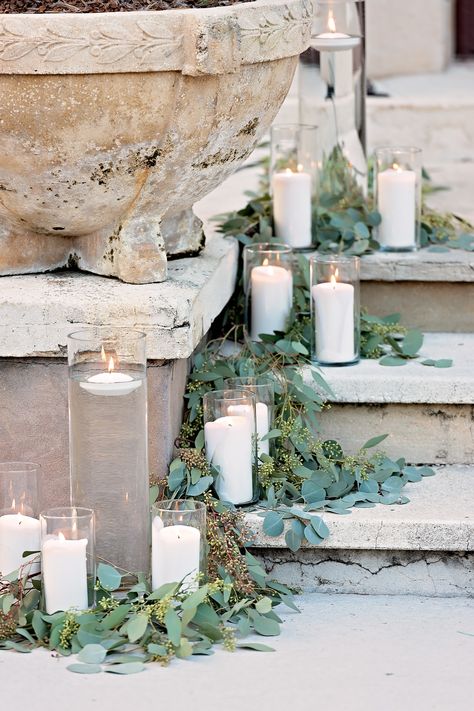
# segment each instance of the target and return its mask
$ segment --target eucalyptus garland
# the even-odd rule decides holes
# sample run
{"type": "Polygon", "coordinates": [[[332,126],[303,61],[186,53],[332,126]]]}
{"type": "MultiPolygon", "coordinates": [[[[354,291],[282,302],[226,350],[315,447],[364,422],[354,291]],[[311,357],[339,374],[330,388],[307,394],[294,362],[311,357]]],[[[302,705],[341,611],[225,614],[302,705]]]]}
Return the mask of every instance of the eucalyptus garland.
{"type": "MultiPolygon", "coordinates": [[[[271,446],[270,455],[261,454],[258,469],[260,500],[256,507],[263,519],[263,531],[270,536],[285,535],[286,545],[295,552],[305,543],[317,546],[331,533],[322,512],[345,516],[354,508],[408,503],[403,487],[435,473],[430,467],[408,467],[403,457],[395,461],[376,449],[388,435],[372,435],[355,454],[346,454],[338,442],[319,438],[317,432],[332,391],[309,359],[310,335],[308,261],[300,256],[295,271],[294,309],[288,330],[252,343],[243,339],[243,318],[243,304],[240,267],[237,288],[216,329],[216,337],[195,355],[186,391],[184,420],[166,481],[152,481],[151,499],[186,497],[203,500],[207,504],[209,569],[207,578],[195,592],[185,591],[179,581],[152,591],[146,580],[139,578],[126,595],[118,594],[122,574],[103,562],[98,567],[95,609],[80,612],[68,611],[48,615],[42,608],[41,580],[28,574],[29,566],[0,580],[0,649],[28,652],[41,646],[63,656],[78,655],[68,668],[78,674],[108,673],[131,674],[143,671],[147,662],[169,663],[173,658],[185,659],[193,655],[211,655],[217,644],[232,652],[239,648],[273,652],[271,647],[248,638],[250,634],[270,637],[279,634],[281,621],[274,609],[282,603],[296,610],[292,589],[270,579],[257,559],[249,551],[253,537],[245,522],[244,512],[218,500],[214,495],[219,472],[206,458],[204,446],[202,397],[207,391],[224,387],[225,378],[266,374],[273,379],[275,390],[275,427],[266,436],[271,446]]],[[[381,219],[348,176],[336,150],[331,159],[327,190],[323,188],[313,219],[318,250],[325,252],[343,252],[360,255],[378,248],[372,232],[381,219]]],[[[398,313],[382,318],[362,314],[361,356],[380,359],[381,365],[401,365],[418,358],[424,337],[419,331],[403,329],[398,313]]],[[[252,194],[246,208],[220,218],[221,232],[236,237],[242,245],[255,241],[274,242],[271,226],[271,199],[264,188],[261,193],[252,194]]],[[[441,215],[423,207],[422,243],[440,251],[449,248],[474,249],[472,226],[453,215],[441,215]]],[[[423,365],[448,368],[453,361],[424,359],[423,365]]]]}

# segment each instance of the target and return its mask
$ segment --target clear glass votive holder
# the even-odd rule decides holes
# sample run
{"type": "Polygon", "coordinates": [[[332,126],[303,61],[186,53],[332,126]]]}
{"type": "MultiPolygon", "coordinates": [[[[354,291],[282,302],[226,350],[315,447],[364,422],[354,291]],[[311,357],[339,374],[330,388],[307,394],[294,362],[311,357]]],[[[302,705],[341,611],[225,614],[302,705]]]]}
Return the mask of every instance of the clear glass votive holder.
{"type": "Polygon", "coordinates": [[[236,389],[207,392],[203,398],[205,445],[206,456],[209,463],[218,469],[219,475],[215,484],[216,493],[220,499],[235,505],[244,505],[255,501],[258,495],[257,480],[257,454],[256,395],[248,390],[236,389]]]}
{"type": "Polygon", "coordinates": [[[310,249],[312,245],[312,205],[316,196],[318,181],[318,160],[317,125],[288,124],[286,125],[274,125],[271,129],[271,190],[273,205],[274,232],[277,238],[294,249],[310,249]]]}
{"type": "Polygon", "coordinates": [[[364,4],[359,0],[318,0],[313,17],[311,37],[311,47],[321,52],[327,51],[336,52],[351,50],[360,44],[363,32],[359,7],[364,4]]]}
{"type": "Polygon", "coordinates": [[[95,599],[96,566],[95,559],[95,518],[93,509],[79,507],[60,507],[46,510],[40,514],[41,533],[42,590],[44,607],[49,615],[58,611],[85,610],[94,605],[95,599]]]}
{"type": "Polygon", "coordinates": [[[312,338],[312,359],[321,365],[330,366],[339,366],[353,364],[360,360],[360,258],[352,256],[314,255],[310,260],[311,300],[312,338]]]}
{"type": "Polygon", "coordinates": [[[152,507],[152,587],[154,591],[166,583],[181,582],[184,590],[191,591],[198,588],[200,583],[205,580],[207,572],[206,504],[189,499],[176,499],[157,502],[152,507]]]}
{"type": "Polygon", "coordinates": [[[149,547],[149,485],[147,403],[146,338],[144,333],[128,329],[93,328],[71,334],[68,339],[69,375],[69,420],[70,466],[72,505],[91,507],[96,513],[97,539],[97,557],[118,569],[123,575],[123,587],[132,584],[137,573],[148,575],[150,562],[149,547]]]}
{"type": "Polygon", "coordinates": [[[259,243],[245,246],[243,251],[244,271],[245,315],[245,333],[253,341],[260,341],[260,334],[272,335],[276,332],[285,332],[287,327],[292,308],[293,298],[293,273],[292,269],[293,251],[287,244],[271,243],[259,243]]]}
{"type": "Polygon", "coordinates": [[[274,405],[275,385],[273,379],[268,375],[263,375],[259,376],[253,376],[229,378],[224,381],[224,385],[228,388],[234,390],[246,390],[255,394],[256,402],[257,447],[258,453],[258,457],[263,454],[269,455],[271,448],[271,441],[263,439],[273,428],[274,412],[274,405]]]}
{"type": "Polygon", "coordinates": [[[0,578],[10,574],[15,571],[19,570],[19,577],[36,574],[39,572],[40,529],[38,517],[38,484],[37,479],[40,465],[29,462],[1,462],[0,467],[0,578]],[[28,551],[33,553],[27,557],[22,556],[28,551]]]}
{"type": "Polygon", "coordinates": [[[381,222],[376,230],[376,238],[382,250],[394,252],[407,252],[416,250],[420,247],[421,225],[422,190],[422,150],[415,147],[382,147],[375,151],[374,184],[376,210],[381,214],[381,222]]]}

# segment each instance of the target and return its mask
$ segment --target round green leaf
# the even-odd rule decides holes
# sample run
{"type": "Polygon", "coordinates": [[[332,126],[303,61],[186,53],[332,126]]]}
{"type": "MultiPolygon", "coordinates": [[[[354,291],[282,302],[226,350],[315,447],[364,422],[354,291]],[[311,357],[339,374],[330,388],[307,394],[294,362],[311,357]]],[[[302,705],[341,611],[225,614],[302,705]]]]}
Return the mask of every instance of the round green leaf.
{"type": "Polygon", "coordinates": [[[266,515],[263,522],[263,530],[265,534],[269,536],[274,537],[278,536],[282,534],[284,529],[284,524],[282,516],[279,512],[273,511],[269,511],[266,515]]]}
{"type": "Polygon", "coordinates": [[[81,651],[78,655],[78,660],[86,664],[100,664],[104,661],[106,654],[106,650],[101,645],[97,644],[87,644],[81,651]]]}

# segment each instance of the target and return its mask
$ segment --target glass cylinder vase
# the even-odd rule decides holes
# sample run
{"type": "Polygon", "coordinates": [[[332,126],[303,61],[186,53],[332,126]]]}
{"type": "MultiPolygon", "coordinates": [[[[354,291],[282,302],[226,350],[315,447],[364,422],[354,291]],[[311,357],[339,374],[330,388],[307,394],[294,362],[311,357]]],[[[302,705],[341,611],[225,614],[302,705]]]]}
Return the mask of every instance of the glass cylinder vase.
{"type": "Polygon", "coordinates": [[[367,191],[366,126],[365,14],[365,0],[319,0],[315,5],[309,49],[301,55],[299,69],[299,120],[304,123],[310,122],[318,125],[319,160],[319,199],[323,205],[330,206],[345,198],[353,203],[361,200],[367,191]]]}
{"type": "Polygon", "coordinates": [[[156,590],[164,584],[181,582],[184,590],[191,591],[197,588],[207,573],[206,504],[189,499],[163,500],[152,506],[152,589],[156,590]]]}
{"type": "Polygon", "coordinates": [[[381,221],[376,230],[376,238],[382,250],[406,252],[418,249],[420,245],[421,224],[422,188],[422,150],[415,147],[383,147],[376,150],[375,156],[374,181],[376,210],[381,214],[381,221]]]}
{"type": "Polygon", "coordinates": [[[84,610],[94,605],[96,576],[95,555],[95,527],[93,510],[81,507],[50,508],[40,514],[41,529],[41,546],[43,601],[47,613],[52,614],[58,611],[77,610],[84,610]]]}
{"type": "Polygon", "coordinates": [[[97,555],[99,559],[114,566],[123,574],[125,587],[133,579],[126,574],[149,573],[149,489],[145,334],[130,330],[91,329],[71,334],[68,342],[69,365],[69,414],[71,490],[72,504],[91,507],[96,512],[97,540],[97,555]]]}
{"type": "Polygon", "coordinates": [[[326,255],[317,255],[310,258],[311,302],[312,336],[312,359],[321,365],[330,366],[339,366],[352,364],[358,362],[360,357],[360,283],[359,278],[360,260],[357,256],[349,257],[326,255]]]}
{"type": "Polygon", "coordinates": [[[244,505],[257,500],[257,475],[256,398],[254,393],[246,390],[230,390],[211,391],[205,394],[203,400],[205,444],[206,456],[210,464],[218,470],[219,474],[215,485],[216,493],[220,499],[235,505],[244,505]]]}
{"type": "Polygon", "coordinates": [[[39,573],[39,557],[40,543],[40,524],[38,518],[38,484],[37,480],[39,465],[28,462],[2,462],[0,466],[0,578],[10,574],[15,571],[19,570],[19,577],[39,573]],[[22,556],[27,550],[33,553],[27,557],[22,556]]]}
{"type": "Polygon", "coordinates": [[[273,207],[274,232],[277,239],[295,249],[310,249],[312,245],[312,207],[316,196],[317,184],[317,129],[315,125],[290,124],[271,126],[271,188],[273,207]]]}
{"type": "Polygon", "coordinates": [[[258,457],[263,454],[269,455],[271,441],[263,438],[273,429],[275,384],[272,378],[267,375],[258,376],[238,377],[226,379],[224,382],[226,388],[234,390],[246,390],[255,394],[256,404],[257,448],[258,457]]]}
{"type": "Polygon", "coordinates": [[[276,332],[284,332],[287,327],[292,308],[293,296],[292,250],[287,244],[269,243],[246,245],[243,252],[244,270],[245,313],[245,333],[253,341],[259,341],[261,334],[272,335],[276,332]]]}

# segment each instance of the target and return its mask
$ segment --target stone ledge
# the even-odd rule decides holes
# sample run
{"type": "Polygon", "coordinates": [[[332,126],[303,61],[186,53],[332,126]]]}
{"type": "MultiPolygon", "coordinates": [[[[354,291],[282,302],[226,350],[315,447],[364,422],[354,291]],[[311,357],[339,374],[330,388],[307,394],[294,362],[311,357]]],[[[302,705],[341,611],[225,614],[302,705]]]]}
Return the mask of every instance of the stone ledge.
{"type": "Polygon", "coordinates": [[[90,326],[108,324],[142,330],[148,334],[147,351],[149,359],[177,359],[188,358],[232,295],[236,276],[237,262],[237,243],[208,230],[208,244],[199,257],[178,259],[169,263],[169,279],[165,283],[141,285],[124,284],[114,279],[71,272],[5,277],[0,278],[0,357],[48,357],[66,354],[67,333],[90,326]]]}
{"type": "MultiPolygon", "coordinates": [[[[405,505],[377,505],[373,508],[353,509],[351,514],[343,516],[324,512],[321,516],[330,528],[331,535],[317,547],[305,544],[304,549],[392,550],[429,551],[474,551],[474,471],[473,467],[449,466],[437,469],[436,476],[424,479],[421,483],[407,485],[404,491],[411,501],[405,505]]],[[[262,531],[263,518],[254,513],[248,513],[246,519],[256,537],[251,547],[273,549],[287,549],[283,535],[275,538],[266,536],[262,531]]]]}
{"type": "MultiPolygon", "coordinates": [[[[424,344],[421,350],[422,356],[419,360],[430,359],[452,358],[454,362],[451,368],[441,369],[425,366],[416,361],[411,361],[407,365],[398,367],[382,367],[377,360],[364,360],[353,366],[338,368],[321,368],[324,377],[334,392],[333,402],[344,403],[405,403],[472,404],[474,400],[474,334],[429,333],[425,335],[424,344]]],[[[307,368],[305,372],[307,385],[316,386],[307,368]]]]}

